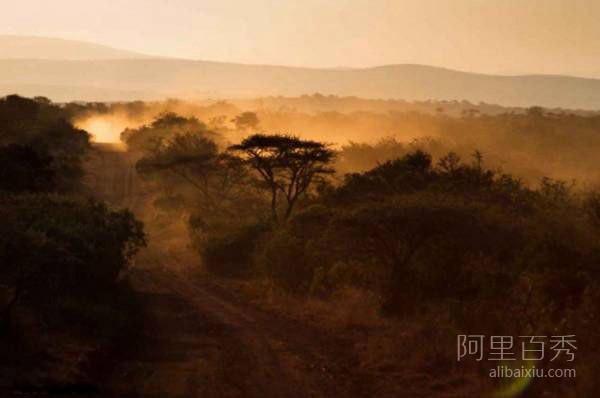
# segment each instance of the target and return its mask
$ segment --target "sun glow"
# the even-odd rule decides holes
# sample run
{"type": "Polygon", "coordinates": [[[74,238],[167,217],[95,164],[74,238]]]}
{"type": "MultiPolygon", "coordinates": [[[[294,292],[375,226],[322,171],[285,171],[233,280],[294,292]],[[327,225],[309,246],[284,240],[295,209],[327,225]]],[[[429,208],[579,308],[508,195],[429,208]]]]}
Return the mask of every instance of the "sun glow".
{"type": "Polygon", "coordinates": [[[77,121],[75,123],[78,128],[88,131],[92,135],[95,142],[102,143],[120,143],[120,133],[129,126],[123,119],[113,116],[93,116],[88,118],[77,121]]]}

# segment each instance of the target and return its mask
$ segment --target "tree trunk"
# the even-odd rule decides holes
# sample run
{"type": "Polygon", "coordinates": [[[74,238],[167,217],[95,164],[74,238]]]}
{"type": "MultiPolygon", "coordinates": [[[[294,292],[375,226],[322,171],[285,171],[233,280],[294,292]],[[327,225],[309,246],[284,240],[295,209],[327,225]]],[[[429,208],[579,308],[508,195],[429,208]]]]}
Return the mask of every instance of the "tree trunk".
{"type": "Polygon", "coordinates": [[[285,220],[287,221],[291,215],[297,197],[294,197],[294,198],[288,201],[288,205],[285,214],[285,220]]]}
{"type": "Polygon", "coordinates": [[[271,205],[273,221],[276,223],[278,222],[277,207],[277,190],[276,186],[271,188],[272,192],[272,196],[271,205]]]}

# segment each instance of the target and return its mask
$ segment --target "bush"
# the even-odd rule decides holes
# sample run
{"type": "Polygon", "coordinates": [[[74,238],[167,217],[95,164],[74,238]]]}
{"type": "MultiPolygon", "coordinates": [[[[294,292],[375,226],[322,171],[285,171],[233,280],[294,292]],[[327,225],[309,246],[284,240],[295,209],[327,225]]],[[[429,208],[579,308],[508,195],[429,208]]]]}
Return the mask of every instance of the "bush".
{"type": "Polygon", "coordinates": [[[52,157],[45,155],[41,155],[28,146],[13,144],[4,147],[0,147],[0,190],[17,193],[28,192],[46,192],[55,190],[56,186],[54,172],[51,167],[52,161],[52,157]]]}
{"type": "Polygon", "coordinates": [[[69,116],[64,109],[45,100],[33,100],[12,95],[0,100],[0,149],[0,162],[3,168],[9,167],[4,173],[0,172],[0,189],[8,189],[14,191],[43,191],[76,192],[82,189],[84,172],[82,165],[85,156],[90,147],[90,135],[85,131],[75,128],[69,121],[69,116]]]}
{"type": "Polygon", "coordinates": [[[104,204],[90,200],[79,200],[59,196],[37,195],[8,196],[4,195],[0,197],[0,216],[4,220],[0,227],[0,282],[13,291],[13,295],[4,311],[4,319],[7,324],[14,306],[20,303],[27,303],[35,307],[48,309],[64,298],[93,299],[100,297],[114,288],[120,273],[127,265],[130,259],[145,242],[142,226],[129,211],[111,211],[104,204]]]}
{"type": "Polygon", "coordinates": [[[239,226],[233,229],[217,231],[208,233],[205,237],[196,239],[196,244],[202,256],[205,265],[208,271],[216,275],[227,277],[247,277],[253,274],[255,269],[253,260],[256,245],[268,228],[265,224],[254,224],[239,226]]]}
{"type": "Polygon", "coordinates": [[[282,229],[273,233],[266,242],[259,256],[261,266],[262,265],[267,277],[285,290],[292,293],[307,293],[312,283],[315,267],[308,260],[305,254],[305,246],[302,240],[294,236],[287,229],[282,229]]]}
{"type": "Polygon", "coordinates": [[[0,194],[0,277],[0,287],[6,287],[7,298],[0,305],[0,390],[7,382],[20,391],[33,391],[85,384],[92,376],[94,356],[109,354],[105,350],[119,337],[133,338],[140,325],[140,307],[135,294],[121,276],[130,259],[145,242],[142,226],[129,211],[113,211],[97,201],[63,197],[55,195],[15,195],[0,194]]]}

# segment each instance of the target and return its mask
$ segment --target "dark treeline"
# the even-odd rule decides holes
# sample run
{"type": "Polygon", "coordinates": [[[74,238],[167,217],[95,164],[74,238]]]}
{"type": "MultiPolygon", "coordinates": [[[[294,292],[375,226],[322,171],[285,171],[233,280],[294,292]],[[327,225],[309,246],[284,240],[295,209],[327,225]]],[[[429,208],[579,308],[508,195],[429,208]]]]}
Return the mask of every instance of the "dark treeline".
{"type": "Polygon", "coordinates": [[[91,198],[85,184],[84,162],[91,150],[89,134],[72,126],[65,111],[44,98],[27,99],[15,96],[0,98],[0,251],[0,391],[15,390],[23,393],[80,390],[94,377],[89,371],[92,358],[135,324],[137,309],[136,300],[126,282],[120,279],[121,272],[139,248],[145,244],[142,226],[128,210],[113,210],[103,203],[91,198]]]}
{"type": "MultiPolygon", "coordinates": [[[[478,149],[485,155],[488,167],[515,174],[535,184],[544,176],[561,179],[574,179],[597,184],[600,167],[593,150],[600,144],[600,117],[597,113],[532,107],[528,109],[499,108],[492,111],[485,106],[458,102],[459,108],[445,102],[431,102],[426,109],[391,109],[385,105],[386,101],[367,101],[369,106],[359,109],[363,104],[359,99],[356,105],[343,105],[353,100],[318,96],[308,96],[295,99],[259,99],[251,101],[196,103],[173,100],[153,103],[138,102],[113,104],[66,104],[64,109],[75,121],[101,116],[123,124],[123,128],[148,124],[162,113],[173,112],[185,117],[195,117],[205,122],[209,128],[220,133],[227,140],[237,142],[254,130],[274,134],[283,131],[310,139],[332,143],[338,146],[350,143],[375,145],[380,141],[396,140],[406,144],[411,142],[435,144],[426,148],[436,159],[451,151],[465,158],[478,149]],[[236,117],[249,113],[255,116],[254,124],[236,117]],[[305,106],[286,106],[288,102],[305,104],[305,106]]],[[[362,171],[375,166],[377,162],[368,164],[357,158],[357,164],[349,163],[337,165],[339,172],[362,171]]],[[[390,160],[377,155],[377,161],[390,160]]],[[[373,152],[364,155],[373,157],[373,152]]]]}
{"type": "MultiPolygon", "coordinates": [[[[146,126],[125,131],[122,138],[138,156],[137,168],[154,190],[156,209],[187,220],[190,237],[208,270],[216,275],[262,281],[295,297],[328,299],[347,287],[365,290],[376,296],[380,313],[410,324],[421,324],[429,339],[438,341],[425,365],[407,359],[402,365],[424,372],[463,372],[450,366],[455,360],[455,337],[459,334],[509,335],[547,335],[576,333],[587,354],[579,360],[576,384],[537,383],[530,388],[531,396],[542,396],[550,390],[562,397],[568,391],[577,391],[576,396],[588,396],[599,387],[592,371],[600,364],[597,347],[592,343],[598,326],[600,243],[600,192],[576,190],[571,184],[545,177],[532,186],[519,178],[487,167],[485,157],[477,150],[464,160],[453,151],[436,158],[421,149],[394,141],[383,142],[388,159],[367,170],[335,177],[333,168],[343,158],[379,148],[355,144],[337,151],[322,142],[281,134],[251,134],[234,146],[197,119],[165,114],[146,126]]],[[[506,115],[518,130],[531,137],[560,129],[561,123],[577,126],[597,121],[570,116],[557,120],[533,110],[524,115],[506,115]]],[[[411,336],[415,341],[402,341],[408,359],[423,354],[422,336],[411,336]]],[[[481,117],[471,123],[491,128],[502,119],[481,117]]],[[[535,365],[543,367],[551,364],[547,360],[535,365]]],[[[451,123],[468,123],[459,119],[451,123]]]]}
{"type": "MultiPolygon", "coordinates": [[[[510,113],[523,114],[527,112],[528,108],[503,106],[492,104],[452,100],[409,101],[398,99],[368,99],[356,97],[342,97],[341,96],[316,94],[297,97],[263,97],[251,99],[207,100],[192,102],[173,99],[163,102],[141,101],[114,103],[69,103],[65,105],[73,112],[92,111],[106,113],[117,111],[125,111],[131,114],[137,114],[150,111],[152,108],[161,107],[163,111],[176,109],[172,107],[180,107],[197,112],[205,108],[219,106],[224,110],[234,111],[241,109],[254,112],[271,111],[314,114],[319,113],[336,112],[343,113],[364,112],[379,113],[383,114],[391,112],[412,112],[430,114],[444,114],[457,117],[475,113],[490,115],[498,115],[510,113]]],[[[557,108],[550,108],[546,111],[555,114],[573,114],[583,116],[597,116],[599,112],[557,108]]]]}

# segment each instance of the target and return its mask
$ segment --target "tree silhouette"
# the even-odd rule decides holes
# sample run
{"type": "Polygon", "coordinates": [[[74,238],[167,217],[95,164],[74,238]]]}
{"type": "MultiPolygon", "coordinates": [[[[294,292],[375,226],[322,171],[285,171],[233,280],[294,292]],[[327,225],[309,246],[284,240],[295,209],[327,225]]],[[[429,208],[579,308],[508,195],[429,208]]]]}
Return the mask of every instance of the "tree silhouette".
{"type": "Polygon", "coordinates": [[[333,169],[328,167],[336,154],[324,144],[319,142],[308,140],[303,140],[297,137],[288,135],[273,135],[255,134],[245,139],[238,145],[231,146],[230,150],[240,153],[242,157],[261,177],[271,194],[271,204],[272,216],[275,221],[280,220],[279,211],[279,194],[283,195],[285,201],[282,220],[287,220],[292,213],[294,207],[300,197],[307,192],[310,186],[325,175],[333,173],[333,169]]]}
{"type": "Polygon", "coordinates": [[[137,171],[144,175],[151,175],[162,179],[165,184],[169,178],[174,177],[189,186],[193,187],[198,195],[198,199],[195,203],[203,212],[215,214],[225,212],[231,213],[230,204],[237,201],[247,190],[245,186],[251,183],[248,171],[239,159],[227,153],[221,153],[213,140],[202,132],[181,134],[178,133],[169,138],[155,139],[153,148],[142,158],[136,164],[137,171]]]}
{"type": "Polygon", "coordinates": [[[232,119],[232,121],[236,126],[237,129],[241,131],[255,130],[258,126],[259,120],[255,112],[244,112],[232,119]]]}

